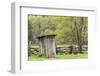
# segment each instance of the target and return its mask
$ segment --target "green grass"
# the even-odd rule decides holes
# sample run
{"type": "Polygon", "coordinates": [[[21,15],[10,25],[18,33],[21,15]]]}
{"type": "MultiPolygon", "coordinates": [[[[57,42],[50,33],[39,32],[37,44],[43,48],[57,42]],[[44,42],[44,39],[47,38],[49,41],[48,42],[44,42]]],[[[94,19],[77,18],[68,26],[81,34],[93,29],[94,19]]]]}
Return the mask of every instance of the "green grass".
{"type": "Polygon", "coordinates": [[[81,59],[88,58],[88,55],[86,54],[76,54],[78,55],[72,54],[71,55],[69,54],[65,55],[57,55],[57,57],[55,58],[60,59],[81,59]]]}
{"type": "Polygon", "coordinates": [[[87,59],[88,58],[88,54],[84,53],[86,54],[76,54],[78,55],[72,54],[68,54],[58,55],[57,54],[55,58],[48,58],[45,56],[40,56],[42,57],[35,55],[28,56],[28,61],[37,61],[44,60],[48,60],[61,59],[87,59]]]}

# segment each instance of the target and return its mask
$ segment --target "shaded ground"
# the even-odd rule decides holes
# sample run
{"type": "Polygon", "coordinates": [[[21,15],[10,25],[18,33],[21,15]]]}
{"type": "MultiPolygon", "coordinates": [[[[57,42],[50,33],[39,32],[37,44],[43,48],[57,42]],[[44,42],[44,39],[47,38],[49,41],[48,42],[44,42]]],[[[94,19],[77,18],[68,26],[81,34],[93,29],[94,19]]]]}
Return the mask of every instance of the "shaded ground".
{"type": "Polygon", "coordinates": [[[68,54],[56,55],[56,57],[54,58],[48,58],[45,56],[40,56],[34,55],[34,54],[28,57],[28,61],[33,61],[44,60],[48,60],[61,59],[87,59],[88,58],[88,54],[86,53],[82,54],[76,54],[78,55],[72,54],[68,54]]]}

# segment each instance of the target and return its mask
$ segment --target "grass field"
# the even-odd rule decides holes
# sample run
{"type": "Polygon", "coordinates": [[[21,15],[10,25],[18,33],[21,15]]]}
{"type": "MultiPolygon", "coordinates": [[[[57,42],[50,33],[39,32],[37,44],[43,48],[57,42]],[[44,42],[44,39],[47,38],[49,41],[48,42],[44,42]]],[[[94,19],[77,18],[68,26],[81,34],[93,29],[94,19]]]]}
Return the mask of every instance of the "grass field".
{"type": "Polygon", "coordinates": [[[56,55],[56,57],[54,58],[48,58],[45,56],[40,56],[42,57],[35,55],[28,56],[28,61],[35,61],[48,60],[61,59],[87,59],[88,58],[88,54],[76,54],[78,55],[72,54],[65,54],[61,55],[56,55]]]}

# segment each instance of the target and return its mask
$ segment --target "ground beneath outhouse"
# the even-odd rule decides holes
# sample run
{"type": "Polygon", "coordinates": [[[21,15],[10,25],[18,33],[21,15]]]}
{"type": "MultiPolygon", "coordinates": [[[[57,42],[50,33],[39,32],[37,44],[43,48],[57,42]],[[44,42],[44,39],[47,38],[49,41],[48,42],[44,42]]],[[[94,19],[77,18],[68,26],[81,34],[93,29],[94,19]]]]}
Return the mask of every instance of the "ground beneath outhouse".
{"type": "Polygon", "coordinates": [[[76,54],[78,55],[72,54],[66,54],[56,55],[56,57],[54,58],[48,58],[45,56],[40,56],[34,55],[34,54],[28,57],[28,61],[38,61],[45,60],[49,60],[62,59],[87,59],[88,58],[88,54],[86,53],[82,54],[76,54]]]}

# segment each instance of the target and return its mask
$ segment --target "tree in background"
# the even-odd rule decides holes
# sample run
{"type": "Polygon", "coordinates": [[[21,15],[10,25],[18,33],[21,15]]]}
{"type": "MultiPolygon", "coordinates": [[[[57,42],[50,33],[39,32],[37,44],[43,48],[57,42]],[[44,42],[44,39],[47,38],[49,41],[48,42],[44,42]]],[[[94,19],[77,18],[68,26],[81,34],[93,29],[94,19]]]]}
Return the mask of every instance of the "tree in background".
{"type": "Polygon", "coordinates": [[[71,27],[72,33],[72,41],[76,43],[76,45],[78,45],[79,54],[80,53],[82,53],[82,46],[83,44],[87,45],[87,18],[85,17],[72,17],[71,19],[72,23],[71,27]]]}

